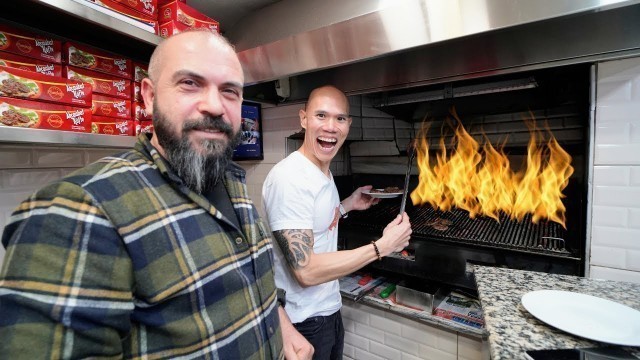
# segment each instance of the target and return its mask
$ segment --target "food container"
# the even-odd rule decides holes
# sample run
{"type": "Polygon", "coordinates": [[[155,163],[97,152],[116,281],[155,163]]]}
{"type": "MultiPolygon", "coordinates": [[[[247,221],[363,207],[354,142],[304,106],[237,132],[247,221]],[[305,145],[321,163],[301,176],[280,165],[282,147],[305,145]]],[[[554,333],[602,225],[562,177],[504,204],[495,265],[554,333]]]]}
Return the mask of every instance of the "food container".
{"type": "Polygon", "coordinates": [[[443,294],[439,288],[432,286],[427,286],[416,284],[409,284],[405,282],[400,282],[396,287],[396,302],[401,305],[431,313],[436,303],[436,298],[441,298],[443,294]],[[419,288],[421,290],[416,290],[415,288],[419,288]]]}
{"type": "Polygon", "coordinates": [[[59,77],[53,77],[36,72],[23,70],[18,68],[4,67],[0,67],[0,96],[23,98],[83,107],[90,107],[92,99],[92,88],[90,84],[85,82],[59,77]]]}

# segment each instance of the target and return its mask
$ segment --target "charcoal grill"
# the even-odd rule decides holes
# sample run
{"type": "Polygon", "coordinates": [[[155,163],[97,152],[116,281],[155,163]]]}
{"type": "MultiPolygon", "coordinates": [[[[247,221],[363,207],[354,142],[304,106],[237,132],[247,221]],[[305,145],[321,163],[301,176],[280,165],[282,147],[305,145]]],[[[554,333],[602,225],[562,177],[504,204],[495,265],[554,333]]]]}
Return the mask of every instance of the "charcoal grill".
{"type": "MultiPolygon", "coordinates": [[[[567,257],[579,257],[577,253],[568,249],[565,239],[568,232],[558,223],[546,221],[541,221],[536,224],[532,222],[531,215],[526,215],[522,221],[511,220],[506,216],[501,216],[499,221],[492,218],[479,216],[472,219],[466,211],[455,209],[451,211],[444,212],[428,207],[414,207],[408,210],[408,214],[411,219],[413,232],[412,239],[425,239],[458,244],[463,244],[531,253],[536,253],[548,256],[567,257]],[[432,225],[442,220],[448,220],[449,224],[444,230],[436,228],[432,225]]],[[[341,226],[359,228],[374,233],[382,233],[384,227],[398,214],[400,206],[394,202],[383,202],[364,212],[354,212],[341,226]]]]}

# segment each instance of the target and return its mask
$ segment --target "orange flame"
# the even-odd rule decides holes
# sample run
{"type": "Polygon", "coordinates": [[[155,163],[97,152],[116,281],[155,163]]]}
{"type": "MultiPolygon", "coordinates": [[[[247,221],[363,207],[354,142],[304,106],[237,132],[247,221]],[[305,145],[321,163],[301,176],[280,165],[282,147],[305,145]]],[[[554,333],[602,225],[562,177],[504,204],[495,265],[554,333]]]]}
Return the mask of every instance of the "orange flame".
{"type": "Polygon", "coordinates": [[[487,216],[498,220],[501,213],[519,221],[527,214],[533,214],[532,221],[536,223],[543,218],[561,224],[566,228],[565,207],[562,202],[564,190],[574,169],[571,165],[571,156],[562,148],[550,133],[550,139],[546,144],[542,143],[544,138],[532,120],[527,122],[531,134],[527,149],[526,165],[519,171],[514,171],[506,154],[503,149],[506,142],[495,148],[486,138],[483,147],[465,130],[454,112],[457,122],[451,148],[448,154],[443,137],[439,140],[440,150],[435,156],[433,167],[429,154],[429,144],[427,138],[428,125],[423,127],[418,138],[416,147],[419,172],[419,184],[411,194],[413,205],[429,204],[438,210],[447,211],[455,207],[468,211],[471,219],[478,215],[487,216]]]}

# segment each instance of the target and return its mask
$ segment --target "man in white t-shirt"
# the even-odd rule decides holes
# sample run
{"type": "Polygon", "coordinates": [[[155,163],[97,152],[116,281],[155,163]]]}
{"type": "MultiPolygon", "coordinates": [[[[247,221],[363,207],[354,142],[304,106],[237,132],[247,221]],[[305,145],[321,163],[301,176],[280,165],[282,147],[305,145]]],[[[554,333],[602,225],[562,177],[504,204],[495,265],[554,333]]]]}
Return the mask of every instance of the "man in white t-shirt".
{"type": "Polygon", "coordinates": [[[341,302],[338,279],[407,246],[412,231],[407,214],[398,215],[385,229],[381,238],[374,242],[356,249],[337,251],[338,219],[353,210],[365,210],[379,201],[362,192],[371,189],[370,185],[358,188],[347,198],[340,202],[339,195],[330,170],[330,163],[346,139],[351,123],[348,100],[344,93],[332,86],[323,86],[312,91],[304,108],[299,113],[301,124],[305,131],[304,143],[298,150],[274,166],[267,177],[263,186],[263,200],[269,223],[278,245],[275,250],[276,285],[286,291],[286,311],[295,327],[314,347],[314,359],[342,359],[344,331],[340,314],[341,302]]]}

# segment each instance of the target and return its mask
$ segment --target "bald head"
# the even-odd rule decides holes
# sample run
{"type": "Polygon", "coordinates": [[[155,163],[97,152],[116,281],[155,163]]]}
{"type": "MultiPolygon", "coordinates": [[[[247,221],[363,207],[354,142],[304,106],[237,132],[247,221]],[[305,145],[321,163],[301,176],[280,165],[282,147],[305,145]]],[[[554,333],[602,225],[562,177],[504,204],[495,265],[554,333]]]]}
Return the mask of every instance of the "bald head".
{"type": "Polygon", "coordinates": [[[329,85],[324,85],[326,86],[319,87],[313,90],[310,94],[306,104],[305,105],[305,110],[312,102],[324,97],[330,97],[338,100],[345,103],[345,109],[348,113],[349,108],[349,104],[347,96],[343,92],[337,88],[333,86],[329,85]]]}
{"type": "Polygon", "coordinates": [[[149,78],[155,83],[163,66],[164,60],[169,56],[180,56],[180,48],[190,43],[210,42],[222,51],[231,53],[237,58],[234,47],[230,44],[226,38],[214,31],[203,28],[192,29],[173,35],[168,38],[163,40],[155,49],[151,56],[148,69],[149,78]]]}

